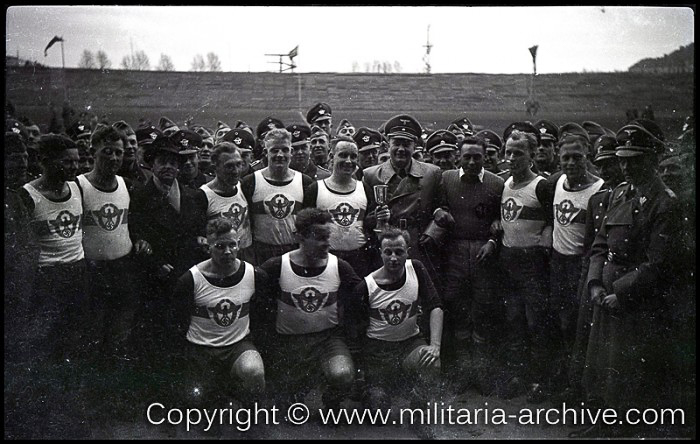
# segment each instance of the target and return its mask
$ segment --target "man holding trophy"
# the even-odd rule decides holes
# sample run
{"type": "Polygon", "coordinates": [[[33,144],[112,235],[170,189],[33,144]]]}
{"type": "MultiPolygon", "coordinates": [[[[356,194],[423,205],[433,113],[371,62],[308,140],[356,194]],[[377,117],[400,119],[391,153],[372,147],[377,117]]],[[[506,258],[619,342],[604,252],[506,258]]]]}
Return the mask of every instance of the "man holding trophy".
{"type": "Polygon", "coordinates": [[[432,221],[433,213],[438,206],[437,188],[441,177],[441,171],[439,167],[416,160],[412,158],[417,142],[422,133],[421,124],[410,115],[397,115],[386,122],[384,126],[389,143],[390,161],[364,169],[363,182],[374,191],[372,200],[368,206],[368,213],[375,213],[377,230],[381,230],[387,224],[407,230],[410,234],[409,257],[423,262],[432,276],[439,276],[430,259],[434,245],[429,239],[434,239],[432,221]]]}

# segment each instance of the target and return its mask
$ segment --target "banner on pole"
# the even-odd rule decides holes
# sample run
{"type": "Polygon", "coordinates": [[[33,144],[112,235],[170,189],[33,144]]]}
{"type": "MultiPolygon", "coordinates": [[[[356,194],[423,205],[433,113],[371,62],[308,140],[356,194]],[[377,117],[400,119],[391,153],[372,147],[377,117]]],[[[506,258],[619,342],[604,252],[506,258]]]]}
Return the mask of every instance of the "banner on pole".
{"type": "Polygon", "coordinates": [[[529,48],[529,50],[532,56],[533,60],[533,71],[536,76],[536,57],[538,46],[539,45],[535,45],[535,46],[529,48]]]}
{"type": "Polygon", "coordinates": [[[44,51],[45,58],[47,56],[47,52],[50,47],[54,44],[58,42],[62,42],[64,41],[62,37],[54,36],[54,38],[49,42],[44,51]]]}

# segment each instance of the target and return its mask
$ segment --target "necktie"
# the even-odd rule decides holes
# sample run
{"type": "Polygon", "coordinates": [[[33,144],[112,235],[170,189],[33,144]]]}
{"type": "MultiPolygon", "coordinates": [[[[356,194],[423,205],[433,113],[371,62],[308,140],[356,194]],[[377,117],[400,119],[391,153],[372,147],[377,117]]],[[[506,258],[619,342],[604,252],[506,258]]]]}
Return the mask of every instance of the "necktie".
{"type": "Polygon", "coordinates": [[[405,170],[404,169],[400,169],[397,173],[401,179],[405,178],[407,174],[405,170]]]}

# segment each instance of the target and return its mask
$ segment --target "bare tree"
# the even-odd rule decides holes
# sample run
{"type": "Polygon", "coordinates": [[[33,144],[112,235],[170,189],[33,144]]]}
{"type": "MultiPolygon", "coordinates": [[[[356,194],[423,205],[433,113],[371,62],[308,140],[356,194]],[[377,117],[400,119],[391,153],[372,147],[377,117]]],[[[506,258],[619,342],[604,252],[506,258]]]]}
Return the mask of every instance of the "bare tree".
{"type": "Polygon", "coordinates": [[[352,72],[354,73],[358,72],[360,67],[358,62],[357,61],[353,61],[352,66],[352,72]]]}
{"type": "Polygon", "coordinates": [[[386,61],[381,63],[381,72],[386,74],[387,73],[392,73],[392,64],[389,62],[386,61]]]}
{"type": "Polygon", "coordinates": [[[133,70],[137,70],[141,71],[150,70],[150,64],[149,59],[143,50],[139,50],[132,56],[126,55],[122,60],[121,64],[124,69],[133,70]]]}
{"type": "Polygon", "coordinates": [[[87,49],[83,51],[80,61],[78,65],[79,68],[92,69],[96,68],[95,67],[95,61],[92,52],[87,49]]]}
{"type": "Polygon", "coordinates": [[[205,70],[206,65],[202,55],[201,54],[197,54],[194,58],[191,65],[191,71],[200,72],[205,70]]]}
{"type": "Polygon", "coordinates": [[[169,56],[165,54],[161,54],[160,61],[157,67],[156,66],[156,70],[161,71],[173,71],[175,70],[174,65],[170,57],[171,56],[169,56]]]}
{"type": "Polygon", "coordinates": [[[219,72],[222,70],[221,67],[221,63],[217,54],[210,52],[207,55],[207,67],[208,71],[215,72],[219,72]]]}
{"type": "Polygon", "coordinates": [[[99,50],[96,54],[96,59],[98,68],[101,70],[109,69],[111,66],[111,62],[108,57],[106,53],[102,50],[99,50]]]}
{"type": "Polygon", "coordinates": [[[401,73],[402,69],[401,65],[399,61],[395,61],[394,64],[394,72],[399,73],[401,73]]]}
{"type": "Polygon", "coordinates": [[[371,72],[371,66],[369,62],[365,62],[364,64],[366,74],[367,73],[371,72]]]}

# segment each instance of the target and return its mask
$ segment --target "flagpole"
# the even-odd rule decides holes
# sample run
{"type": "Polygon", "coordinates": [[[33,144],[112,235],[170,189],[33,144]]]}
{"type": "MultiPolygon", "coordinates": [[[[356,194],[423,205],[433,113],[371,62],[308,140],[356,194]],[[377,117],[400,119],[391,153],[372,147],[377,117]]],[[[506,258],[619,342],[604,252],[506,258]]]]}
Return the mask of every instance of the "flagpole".
{"type": "Polygon", "coordinates": [[[64,99],[67,103],[69,99],[67,83],[67,79],[65,69],[64,43],[62,39],[60,42],[61,43],[62,57],[62,71],[63,77],[64,95],[64,99]]]}

